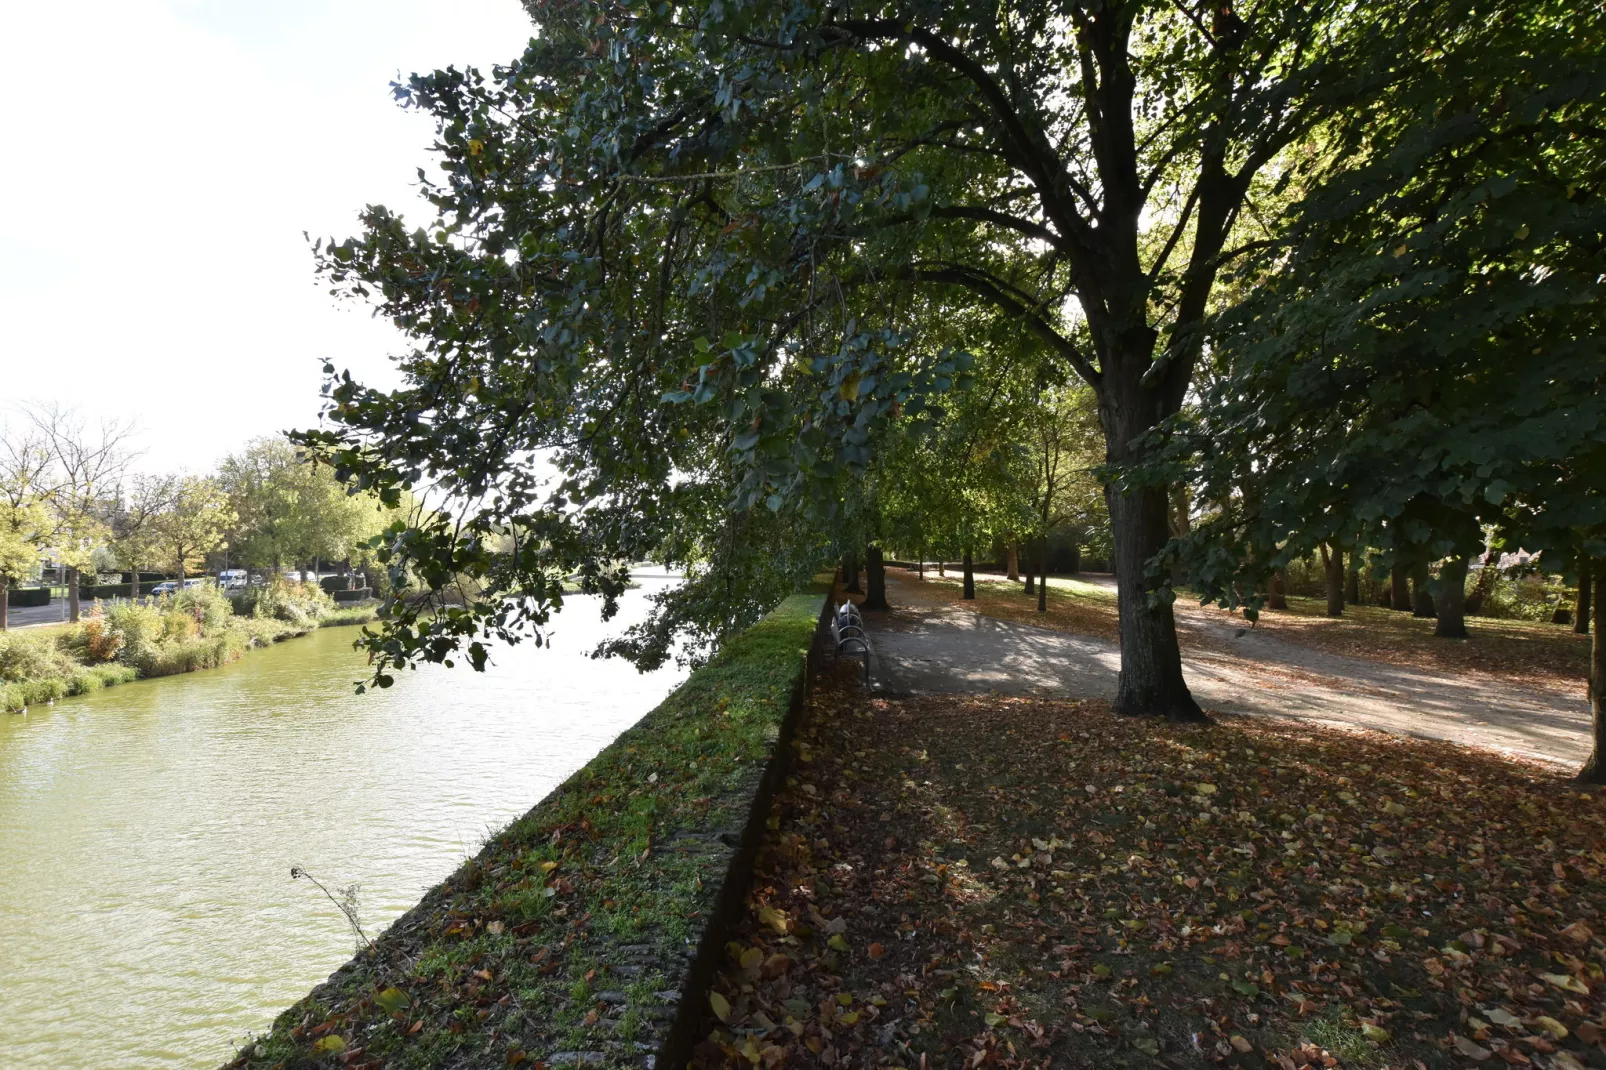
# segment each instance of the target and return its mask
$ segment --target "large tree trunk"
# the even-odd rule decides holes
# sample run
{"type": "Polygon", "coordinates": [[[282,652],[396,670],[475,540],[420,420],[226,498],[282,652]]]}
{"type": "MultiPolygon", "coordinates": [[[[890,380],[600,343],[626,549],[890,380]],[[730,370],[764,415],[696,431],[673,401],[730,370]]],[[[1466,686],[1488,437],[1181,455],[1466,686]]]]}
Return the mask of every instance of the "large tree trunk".
{"type": "Polygon", "coordinates": [[[1272,576],[1266,606],[1270,609],[1287,611],[1288,607],[1286,596],[1286,575],[1284,569],[1277,569],[1272,576]]]}
{"type": "Polygon", "coordinates": [[[1402,564],[1395,564],[1391,571],[1391,609],[1398,611],[1410,611],[1413,607],[1409,583],[1409,576],[1407,568],[1402,564]]]}
{"type": "Polygon", "coordinates": [[[1019,554],[1017,546],[1011,544],[1007,549],[1007,571],[1006,576],[1009,581],[1020,581],[1019,566],[1019,554]]]}
{"type": "Polygon", "coordinates": [[[1330,617],[1342,617],[1345,601],[1344,584],[1345,580],[1344,557],[1343,551],[1336,547],[1329,548],[1327,544],[1322,544],[1320,548],[1322,561],[1324,566],[1326,597],[1326,615],[1330,617]]]}
{"type": "Polygon", "coordinates": [[[1592,753],[1578,777],[1579,781],[1595,784],[1606,783],[1606,695],[1606,633],[1606,612],[1602,612],[1606,599],[1606,577],[1597,573],[1592,576],[1592,605],[1593,629],[1588,694],[1592,717],[1592,753]]]}
{"type": "Polygon", "coordinates": [[[973,600],[975,596],[975,581],[974,577],[972,553],[970,549],[965,549],[963,556],[963,585],[962,598],[968,600],[973,600]]]}
{"type": "Polygon", "coordinates": [[[1435,635],[1446,638],[1466,638],[1468,634],[1465,623],[1465,582],[1469,567],[1469,559],[1462,555],[1448,560],[1440,567],[1440,591],[1436,600],[1437,620],[1435,635]]]}
{"type": "Polygon", "coordinates": [[[1035,562],[1032,550],[1032,544],[1029,540],[1025,546],[1025,556],[1024,593],[1029,595],[1035,593],[1036,589],[1034,578],[1034,572],[1035,562]]]}
{"type": "Polygon", "coordinates": [[[1068,570],[1070,574],[1075,575],[1080,573],[1080,544],[1073,539],[1068,548],[1069,566],[1068,570]]]}
{"type": "Polygon", "coordinates": [[[1181,671],[1180,651],[1171,604],[1157,599],[1151,602],[1143,582],[1146,562],[1161,551],[1168,539],[1166,490],[1149,487],[1125,495],[1106,490],[1115,543],[1114,560],[1117,581],[1121,663],[1114,709],[1121,714],[1163,716],[1186,721],[1205,721],[1204,714],[1189,692],[1181,671]]]}
{"type": "Polygon", "coordinates": [[[843,563],[845,586],[844,590],[848,593],[859,594],[865,593],[859,582],[859,562],[856,554],[850,552],[844,556],[843,563]]]}
{"type": "Polygon", "coordinates": [[[886,599],[885,574],[881,547],[874,545],[866,547],[865,558],[865,568],[867,584],[867,593],[862,605],[863,610],[886,611],[891,609],[886,599]]]}
{"type": "Polygon", "coordinates": [[[1358,554],[1351,553],[1345,577],[1345,599],[1347,604],[1358,606],[1361,602],[1359,569],[1357,564],[1358,554]]]}
{"type": "Polygon", "coordinates": [[[79,578],[79,569],[70,567],[67,571],[67,576],[69,611],[69,620],[74,623],[79,622],[81,613],[79,578]]]}
{"type": "Polygon", "coordinates": [[[0,633],[8,629],[8,612],[9,578],[0,574],[0,633]]]}
{"type": "Polygon", "coordinates": [[[133,563],[131,567],[130,598],[131,603],[137,603],[139,599],[139,568],[137,563],[133,563]]]}
{"type": "Polygon", "coordinates": [[[1592,584],[1590,570],[1586,567],[1580,567],[1579,588],[1576,605],[1574,631],[1579,634],[1588,634],[1590,625],[1592,584]]]}
{"type": "Polygon", "coordinates": [[[1413,602],[1412,606],[1413,616],[1420,618],[1436,618],[1433,596],[1429,590],[1430,576],[1429,564],[1424,561],[1412,567],[1413,602]]]}

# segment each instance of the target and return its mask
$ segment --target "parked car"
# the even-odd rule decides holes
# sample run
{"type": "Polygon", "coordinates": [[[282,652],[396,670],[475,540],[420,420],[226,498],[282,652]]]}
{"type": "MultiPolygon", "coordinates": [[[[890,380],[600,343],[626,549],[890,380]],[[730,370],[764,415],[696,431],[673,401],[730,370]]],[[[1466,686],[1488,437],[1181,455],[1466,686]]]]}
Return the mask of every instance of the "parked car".
{"type": "Polygon", "coordinates": [[[181,587],[177,581],[163,581],[152,588],[152,594],[156,596],[171,595],[177,594],[181,587]]]}
{"type": "Polygon", "coordinates": [[[247,571],[243,569],[224,569],[217,576],[219,586],[224,590],[243,590],[248,586],[249,580],[247,571]]]}

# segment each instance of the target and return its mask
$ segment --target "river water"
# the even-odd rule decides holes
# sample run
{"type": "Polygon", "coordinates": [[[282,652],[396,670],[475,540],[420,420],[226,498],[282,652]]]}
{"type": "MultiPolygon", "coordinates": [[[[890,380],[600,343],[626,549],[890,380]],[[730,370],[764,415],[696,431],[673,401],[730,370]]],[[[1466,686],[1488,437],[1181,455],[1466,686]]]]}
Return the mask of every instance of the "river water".
{"type": "Polygon", "coordinates": [[[555,646],[499,648],[487,673],[432,667],[401,674],[389,691],[352,694],[365,663],[350,647],[355,630],[336,627],[250,654],[227,668],[127,685],[0,720],[0,1069],[211,1068],[352,955],[354,939],[342,915],[316,888],[290,877],[291,866],[302,866],[332,889],[357,883],[361,923],[373,936],[478,848],[489,833],[516,817],[662,699],[682,677],[674,668],[643,676],[624,663],[585,657],[599,639],[643,615],[646,596],[672,579],[643,575],[617,618],[604,626],[593,598],[572,598],[553,626],[555,646]]]}

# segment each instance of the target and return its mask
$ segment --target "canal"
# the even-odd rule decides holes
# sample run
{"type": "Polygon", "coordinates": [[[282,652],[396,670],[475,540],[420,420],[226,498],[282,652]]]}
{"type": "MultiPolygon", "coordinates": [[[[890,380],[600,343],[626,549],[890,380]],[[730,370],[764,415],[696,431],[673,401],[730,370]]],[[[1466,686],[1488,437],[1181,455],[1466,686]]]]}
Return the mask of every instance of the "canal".
{"type": "Polygon", "coordinates": [[[354,938],[344,918],[316,888],[289,875],[300,865],[332,889],[356,884],[361,923],[372,937],[479,847],[488,834],[517,816],[653,706],[681,679],[678,669],[640,675],[628,664],[585,657],[598,640],[644,614],[646,596],[673,580],[658,574],[627,594],[622,614],[604,626],[596,599],[573,598],[553,627],[555,646],[500,648],[486,674],[434,666],[400,675],[388,692],[352,693],[365,663],[351,648],[354,629],[333,628],[256,652],[223,669],[137,683],[0,719],[0,1067],[11,1070],[123,1067],[211,1068],[352,954],[354,938]]]}

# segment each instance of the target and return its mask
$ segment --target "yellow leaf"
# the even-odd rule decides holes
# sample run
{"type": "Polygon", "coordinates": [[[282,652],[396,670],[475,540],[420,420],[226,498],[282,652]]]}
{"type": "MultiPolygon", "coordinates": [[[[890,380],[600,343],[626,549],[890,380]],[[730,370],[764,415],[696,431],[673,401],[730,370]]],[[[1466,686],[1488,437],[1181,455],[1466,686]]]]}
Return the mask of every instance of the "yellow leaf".
{"type": "Polygon", "coordinates": [[[854,1025],[859,1019],[859,1011],[849,1011],[838,1016],[837,1021],[844,1025],[854,1025]]]}
{"type": "Polygon", "coordinates": [[[1196,786],[1197,795],[1211,795],[1216,793],[1217,789],[1216,785],[1208,783],[1201,783],[1196,786]]]}
{"type": "Polygon", "coordinates": [[[1370,1041],[1377,1044],[1386,1043],[1390,1038],[1389,1030],[1374,1024],[1366,1023],[1361,1026],[1361,1033],[1370,1041]]]}
{"type": "Polygon", "coordinates": [[[1559,1040],[1564,1039],[1568,1034],[1568,1029],[1556,1019],[1548,1016],[1539,1016],[1534,1019],[1534,1024],[1554,1039],[1559,1040]]]}
{"type": "Polygon", "coordinates": [[[828,946],[834,949],[842,952],[846,952],[850,951],[850,946],[841,934],[833,934],[828,941],[828,946]]]}
{"type": "Polygon", "coordinates": [[[763,961],[763,953],[761,949],[754,947],[745,949],[740,955],[739,961],[742,969],[747,970],[756,969],[763,961]]]}
{"type": "Polygon", "coordinates": [[[312,1050],[314,1054],[337,1054],[346,1050],[346,1043],[342,1037],[336,1034],[330,1034],[323,1037],[313,1045],[312,1050]]]}
{"type": "Polygon", "coordinates": [[[716,991],[711,991],[709,995],[709,1001],[712,1009],[717,1017],[722,1021],[728,1021],[731,1010],[729,1002],[723,995],[716,991]]]}
{"type": "Polygon", "coordinates": [[[1550,973],[1542,973],[1539,977],[1556,987],[1581,994],[1589,994],[1589,987],[1581,981],[1570,975],[1550,973]]]}

